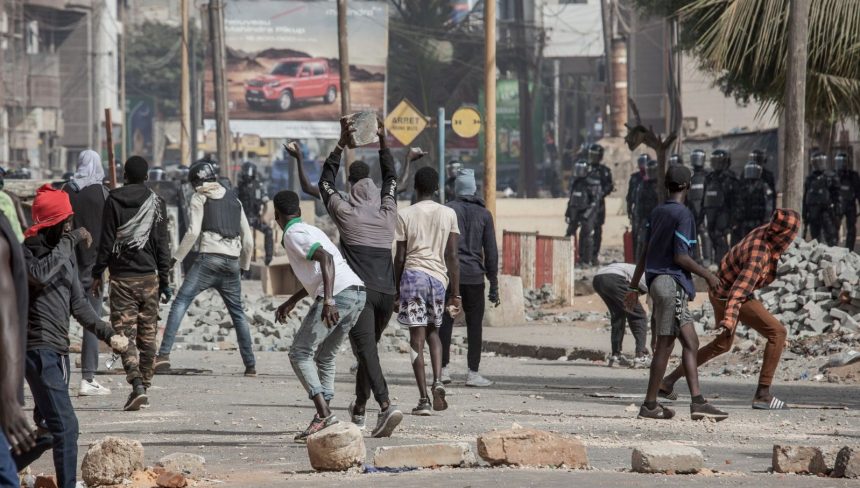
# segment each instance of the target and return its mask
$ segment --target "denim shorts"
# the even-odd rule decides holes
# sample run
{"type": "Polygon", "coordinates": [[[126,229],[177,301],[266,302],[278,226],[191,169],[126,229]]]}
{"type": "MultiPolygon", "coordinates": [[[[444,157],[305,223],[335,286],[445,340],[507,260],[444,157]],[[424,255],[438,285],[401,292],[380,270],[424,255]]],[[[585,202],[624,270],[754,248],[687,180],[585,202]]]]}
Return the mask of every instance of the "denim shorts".
{"type": "Polygon", "coordinates": [[[688,308],[688,295],[672,276],[666,275],[660,275],[655,278],[649,287],[649,293],[653,304],[652,317],[655,327],[655,334],[659,336],[670,336],[677,337],[680,333],[681,327],[693,323],[693,319],[688,308]]]}

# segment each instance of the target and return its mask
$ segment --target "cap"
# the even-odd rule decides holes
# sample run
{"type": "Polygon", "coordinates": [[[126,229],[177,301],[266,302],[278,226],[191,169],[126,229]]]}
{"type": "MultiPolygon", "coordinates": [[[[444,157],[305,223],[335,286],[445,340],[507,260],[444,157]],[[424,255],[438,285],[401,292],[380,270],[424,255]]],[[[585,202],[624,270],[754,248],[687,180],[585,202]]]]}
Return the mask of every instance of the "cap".
{"type": "Polygon", "coordinates": [[[690,170],[684,166],[670,166],[667,170],[665,179],[665,183],[667,187],[681,188],[690,186],[692,174],[690,170]]]}

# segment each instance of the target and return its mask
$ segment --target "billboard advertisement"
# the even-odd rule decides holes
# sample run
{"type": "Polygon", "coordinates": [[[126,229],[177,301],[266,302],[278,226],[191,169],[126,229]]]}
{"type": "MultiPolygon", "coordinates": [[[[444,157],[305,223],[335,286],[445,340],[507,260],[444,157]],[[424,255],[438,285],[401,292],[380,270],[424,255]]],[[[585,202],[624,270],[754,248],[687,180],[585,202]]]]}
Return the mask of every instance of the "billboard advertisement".
{"type": "MultiPolygon", "coordinates": [[[[338,54],[337,6],[335,1],[227,0],[224,14],[229,113],[231,132],[256,134],[266,138],[338,138],[341,96],[338,54]]],[[[386,2],[350,1],[347,26],[351,84],[350,95],[351,112],[368,111],[384,114],[386,71],[388,48],[388,12],[386,2]]],[[[207,128],[214,125],[214,101],[211,69],[206,69],[204,116],[207,128]]]]}

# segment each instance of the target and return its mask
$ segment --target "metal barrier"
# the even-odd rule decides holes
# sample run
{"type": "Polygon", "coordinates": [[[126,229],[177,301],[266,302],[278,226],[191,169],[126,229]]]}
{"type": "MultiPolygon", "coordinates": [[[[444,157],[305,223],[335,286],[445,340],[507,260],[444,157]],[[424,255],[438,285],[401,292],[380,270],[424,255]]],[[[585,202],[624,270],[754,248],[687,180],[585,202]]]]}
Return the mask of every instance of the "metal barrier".
{"type": "Polygon", "coordinates": [[[554,293],[568,304],[572,304],[574,299],[574,276],[575,244],[573,238],[541,235],[537,233],[513,232],[504,230],[503,234],[502,251],[502,274],[517,276],[521,277],[525,288],[537,289],[546,284],[552,285],[554,293]]]}

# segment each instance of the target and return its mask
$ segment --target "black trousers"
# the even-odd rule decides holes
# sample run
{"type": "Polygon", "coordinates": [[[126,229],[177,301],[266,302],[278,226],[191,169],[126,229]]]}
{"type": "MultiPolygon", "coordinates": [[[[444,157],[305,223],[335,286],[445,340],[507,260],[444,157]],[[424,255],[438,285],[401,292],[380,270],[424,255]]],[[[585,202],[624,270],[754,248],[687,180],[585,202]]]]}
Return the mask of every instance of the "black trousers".
{"type": "MultiPolygon", "coordinates": [[[[469,370],[477,372],[479,370],[482,347],[482,325],[485,309],[484,284],[472,285],[460,284],[460,293],[467,326],[467,343],[468,347],[467,362],[469,370]]],[[[442,344],[442,366],[447,368],[450,358],[450,350],[454,320],[449,314],[445,313],[439,333],[442,344]]]]}
{"type": "Polygon", "coordinates": [[[367,289],[365,306],[349,333],[350,342],[358,360],[358,368],[356,376],[356,404],[365,405],[370,395],[371,389],[377,403],[389,402],[389,394],[386,382],[381,368],[377,346],[393,312],[395,296],[367,289]]]}
{"type": "Polygon", "coordinates": [[[729,249],[729,239],[731,232],[731,225],[729,217],[725,211],[714,209],[707,209],[705,213],[707,221],[707,230],[713,246],[713,263],[719,264],[729,249]]]}
{"type": "Polygon", "coordinates": [[[825,243],[829,246],[836,246],[838,239],[838,227],[833,210],[828,207],[822,206],[810,206],[808,213],[809,230],[812,238],[825,243]]]}
{"type": "Polygon", "coordinates": [[[647,351],[647,334],[648,324],[646,312],[640,303],[637,303],[632,312],[626,312],[623,304],[628,288],[629,282],[619,275],[611,274],[602,274],[594,276],[593,285],[595,291],[605,303],[610,311],[611,333],[611,347],[613,355],[621,354],[623,340],[625,333],[625,322],[628,323],[635,339],[637,356],[645,355],[647,351]]]}
{"type": "Polygon", "coordinates": [[[273,232],[271,227],[260,219],[253,219],[249,221],[249,225],[251,228],[261,232],[264,236],[264,242],[265,262],[267,265],[272,261],[273,255],[273,232]]]}
{"type": "Polygon", "coordinates": [[[845,220],[846,240],[846,247],[853,252],[856,242],[857,223],[857,211],[856,206],[853,202],[844,208],[842,216],[845,220]]]}

